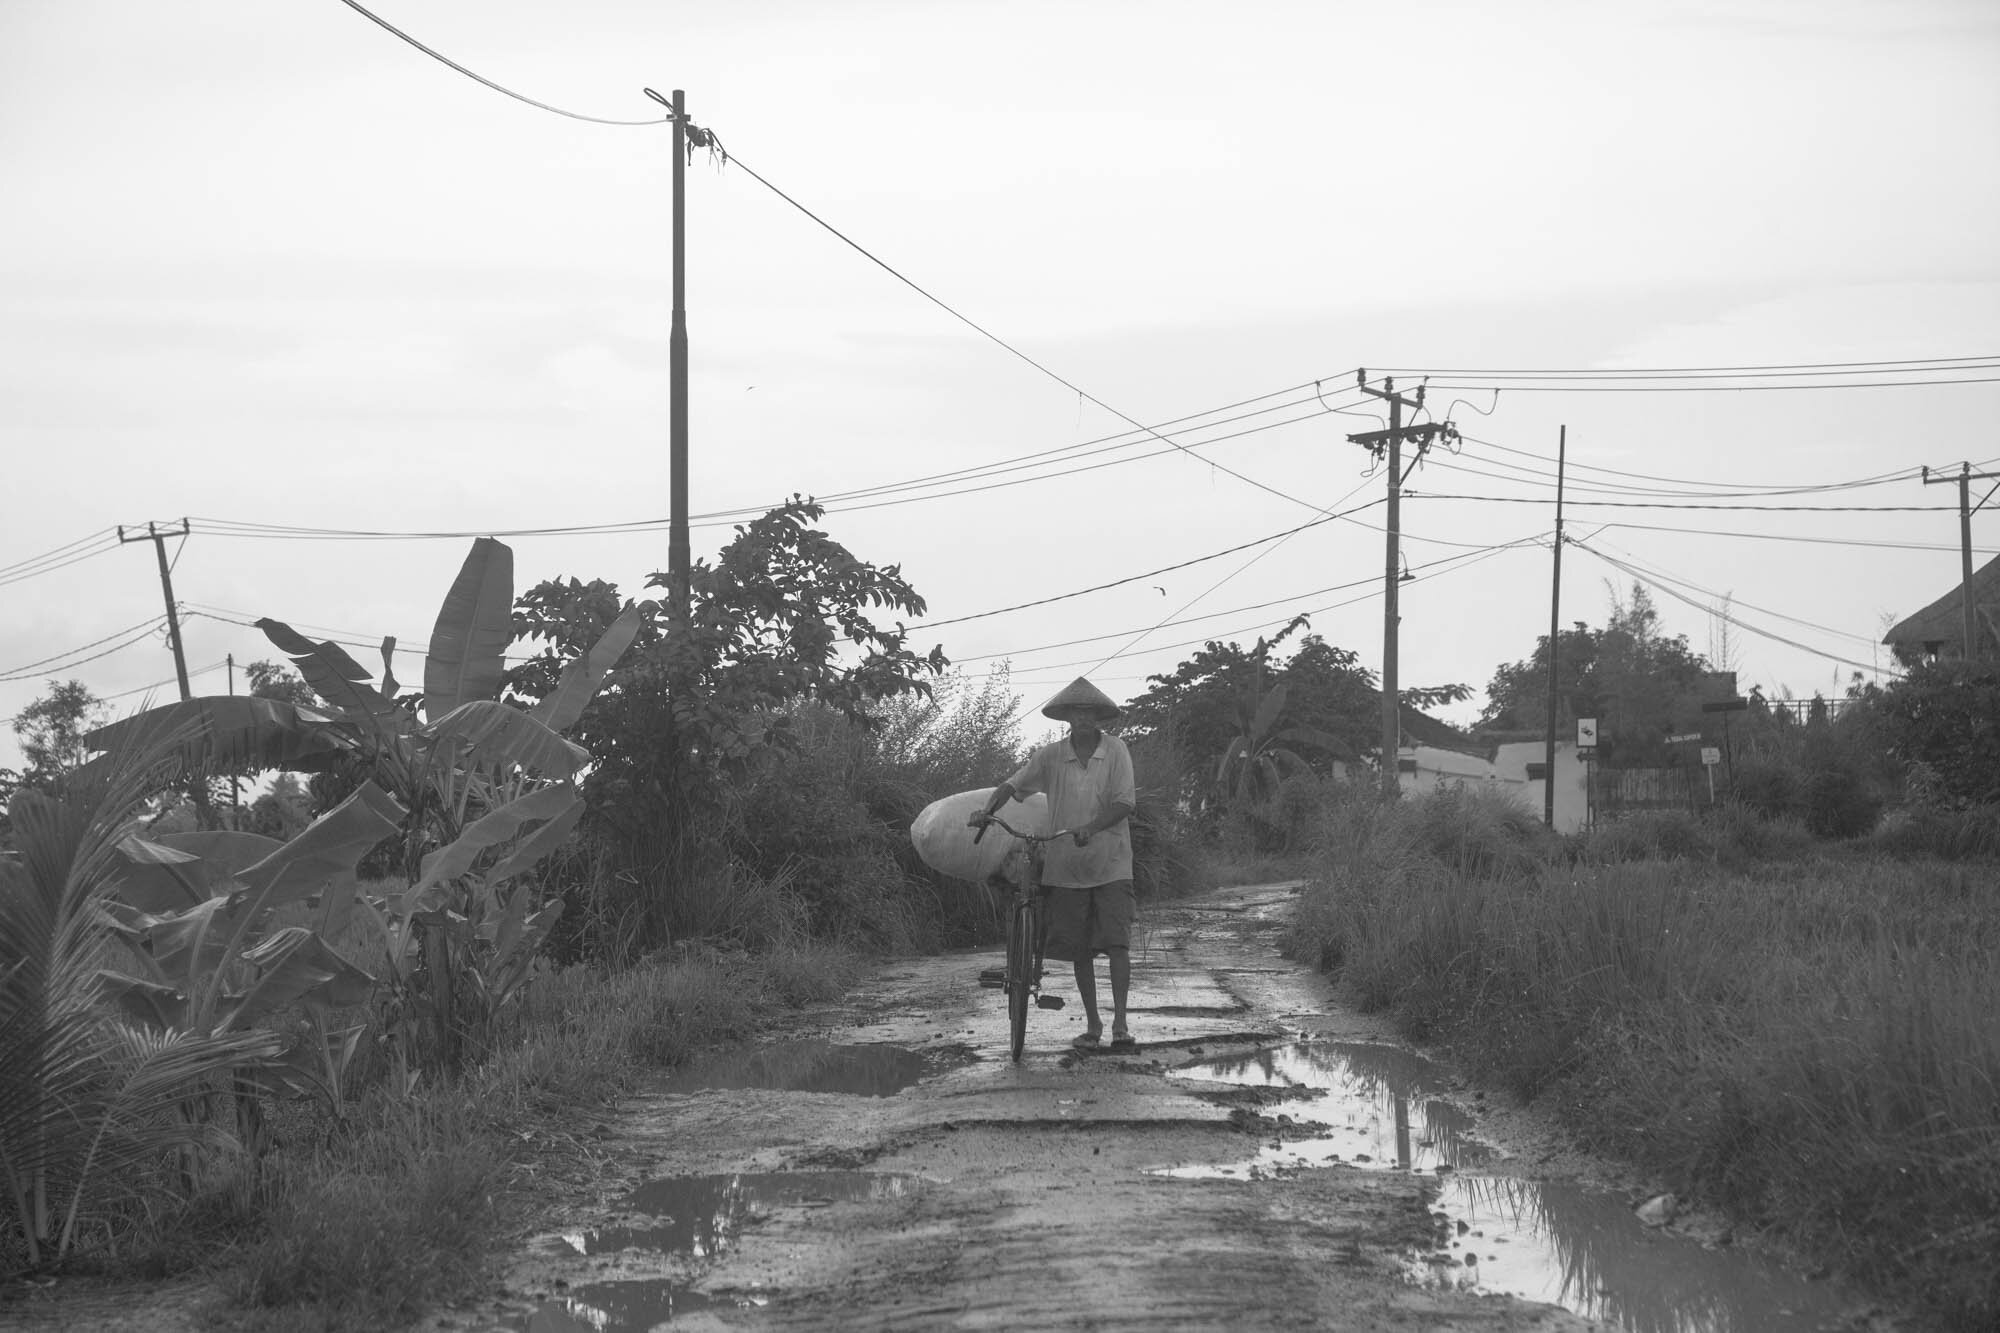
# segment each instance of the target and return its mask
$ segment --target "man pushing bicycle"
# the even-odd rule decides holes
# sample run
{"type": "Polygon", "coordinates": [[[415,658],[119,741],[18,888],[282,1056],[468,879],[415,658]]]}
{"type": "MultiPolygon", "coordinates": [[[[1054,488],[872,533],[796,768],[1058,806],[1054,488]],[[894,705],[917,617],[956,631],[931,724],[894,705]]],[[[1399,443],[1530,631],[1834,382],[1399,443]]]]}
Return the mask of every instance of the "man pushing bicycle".
{"type": "Polygon", "coordinates": [[[1133,766],[1127,746],[1102,728],[1122,715],[1117,704],[1081,676],[1045,704],[1042,714],[1069,726],[1067,738],[1035,749],[1017,773],[996,788],[984,811],[969,816],[968,826],[983,827],[1006,802],[1039,792],[1048,795],[1045,833],[1066,828],[1073,830],[1069,843],[1051,842],[1045,854],[1041,883],[1049,890],[1046,956],[1073,962],[1078,993],[1086,1012],[1087,1030],[1072,1042],[1078,1049],[1098,1049],[1103,1043],[1103,1027],[1096,999],[1094,959],[1099,952],[1107,956],[1112,992],[1112,1050],[1137,1049],[1126,1020],[1130,972],[1129,938],[1135,907],[1129,819],[1135,806],[1133,766]]]}

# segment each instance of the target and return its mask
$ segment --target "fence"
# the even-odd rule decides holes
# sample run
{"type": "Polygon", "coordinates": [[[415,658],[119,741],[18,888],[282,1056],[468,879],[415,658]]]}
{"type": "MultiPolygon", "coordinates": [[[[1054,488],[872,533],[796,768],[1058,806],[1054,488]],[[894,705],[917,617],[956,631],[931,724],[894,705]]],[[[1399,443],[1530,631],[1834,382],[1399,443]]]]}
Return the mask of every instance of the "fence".
{"type": "MultiPolygon", "coordinates": [[[[1593,819],[1613,818],[1638,811],[1675,809],[1698,811],[1711,803],[1709,776],[1699,764],[1659,768],[1594,768],[1590,776],[1590,806],[1593,819]]],[[[1726,772],[1716,772],[1715,799],[1724,796],[1726,772]]]]}

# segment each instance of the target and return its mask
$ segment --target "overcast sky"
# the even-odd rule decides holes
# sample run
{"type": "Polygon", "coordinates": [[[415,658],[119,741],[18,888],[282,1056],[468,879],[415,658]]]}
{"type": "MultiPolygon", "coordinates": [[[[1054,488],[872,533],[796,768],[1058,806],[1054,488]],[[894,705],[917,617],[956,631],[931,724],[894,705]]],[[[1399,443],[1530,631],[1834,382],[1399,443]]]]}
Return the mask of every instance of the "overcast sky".
{"type": "MultiPolygon", "coordinates": [[[[960,479],[830,513],[824,526],[863,559],[901,565],[940,621],[1077,590],[1241,545],[1384,494],[1356,445],[1354,369],[1434,375],[1427,405],[1468,437],[1408,481],[1404,517],[1402,682],[1483,685],[1548,631],[1553,456],[1566,424],[1573,500],[1877,506],[1873,513],[1576,506],[1569,516],[1562,619],[1604,623],[1611,556],[1679,581],[1697,606],[1656,595],[1668,629],[1710,648],[1712,600],[1733,593],[1740,681],[1809,696],[1876,662],[1883,625],[1949,591],[1959,576],[1957,492],[1904,474],[2000,460],[2000,382],[1728,392],[1536,392],[1489,372],[1903,362],[2000,354],[2000,9],[1983,0],[1864,3],[949,3],[378,0],[374,12],[479,73],[545,103],[613,120],[655,115],[641,88],[685,88],[690,115],[747,167],[1074,389],[951,318],[735,167],[698,155],[687,176],[693,512],[709,515],[1051,454],[989,481],[1071,474],[994,490],[960,479]],[[1887,485],[1747,497],[1889,476],[1887,485]]],[[[358,531],[499,531],[666,518],[670,130],[583,123],[515,102],[435,62],[336,0],[0,0],[0,476],[0,717],[72,675],[123,710],[174,694],[153,549],[108,540],[113,526],[192,520],[172,572],[197,694],[226,690],[224,663],[279,656],[246,621],[265,614],[348,639],[422,644],[469,540],[328,540],[232,535],[232,524],[358,531]]],[[[1291,537],[1101,592],[918,634],[976,674],[1006,663],[1030,708],[1082,672],[1122,700],[1210,637],[1248,642],[1304,610],[1324,637],[1381,664],[1381,506],[1291,537]]],[[[616,579],[631,595],[668,560],[665,525],[635,535],[515,537],[517,589],[555,575],[616,579]]],[[[1974,518],[1977,560],[2000,550],[1999,506],[1974,518]]],[[[1862,378],[1994,379],[1992,368],[1862,378]]],[[[712,522],[693,531],[698,558],[730,535],[712,522]]]]}

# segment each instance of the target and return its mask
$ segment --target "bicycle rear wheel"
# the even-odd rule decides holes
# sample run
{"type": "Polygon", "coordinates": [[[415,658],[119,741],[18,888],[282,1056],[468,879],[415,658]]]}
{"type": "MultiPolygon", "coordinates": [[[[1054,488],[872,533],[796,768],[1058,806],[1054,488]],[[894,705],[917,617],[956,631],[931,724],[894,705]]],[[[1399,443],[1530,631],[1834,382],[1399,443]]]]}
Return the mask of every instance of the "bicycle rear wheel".
{"type": "Polygon", "coordinates": [[[1011,918],[1006,971],[1006,982],[1009,1011],[1011,1060],[1018,1062],[1023,1052],[1031,989],[1034,983],[1034,941],[1037,913],[1036,905],[1030,901],[1016,906],[1011,918]]]}

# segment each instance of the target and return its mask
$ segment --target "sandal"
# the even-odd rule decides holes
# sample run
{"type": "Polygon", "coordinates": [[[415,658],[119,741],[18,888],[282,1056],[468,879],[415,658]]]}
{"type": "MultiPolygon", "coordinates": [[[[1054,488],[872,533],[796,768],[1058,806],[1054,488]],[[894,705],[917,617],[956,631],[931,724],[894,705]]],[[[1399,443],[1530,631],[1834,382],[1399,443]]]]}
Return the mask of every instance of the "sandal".
{"type": "Polygon", "coordinates": [[[1137,1049],[1137,1042],[1130,1034],[1121,1032],[1113,1035],[1110,1044],[1110,1048],[1115,1051],[1133,1051],[1137,1049]]]}
{"type": "Polygon", "coordinates": [[[1100,1048],[1102,1044],[1100,1034],[1086,1031],[1073,1039],[1071,1045],[1075,1048],[1081,1050],[1095,1050],[1100,1048]]]}

